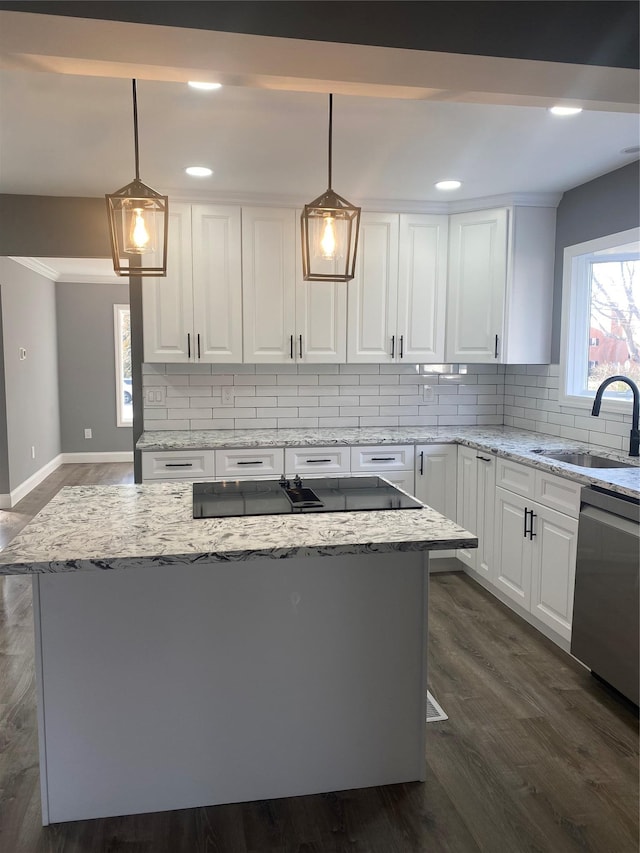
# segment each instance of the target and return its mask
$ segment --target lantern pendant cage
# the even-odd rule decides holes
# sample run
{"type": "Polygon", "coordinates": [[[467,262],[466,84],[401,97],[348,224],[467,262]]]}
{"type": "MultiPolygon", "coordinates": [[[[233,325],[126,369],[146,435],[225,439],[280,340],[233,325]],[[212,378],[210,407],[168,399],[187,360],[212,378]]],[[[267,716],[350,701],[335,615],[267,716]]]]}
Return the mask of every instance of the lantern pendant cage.
{"type": "Polygon", "coordinates": [[[168,196],[160,194],[140,181],[136,79],[133,83],[133,102],[135,169],[135,177],[133,181],[113,193],[105,195],[108,217],[114,270],[118,276],[167,276],[168,200],[168,196]]]}
{"type": "Polygon", "coordinates": [[[329,94],[328,189],[321,195],[305,206],[301,215],[301,230],[303,275],[304,281],[348,281],[354,278],[359,231],[361,208],[355,206],[339,195],[332,188],[332,94],[329,94]]]}

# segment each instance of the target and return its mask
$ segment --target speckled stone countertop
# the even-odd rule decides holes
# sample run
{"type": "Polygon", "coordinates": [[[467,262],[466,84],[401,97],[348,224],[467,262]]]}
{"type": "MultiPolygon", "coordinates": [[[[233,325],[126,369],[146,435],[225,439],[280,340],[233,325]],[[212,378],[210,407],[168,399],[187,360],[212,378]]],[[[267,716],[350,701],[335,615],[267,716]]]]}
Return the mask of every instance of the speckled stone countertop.
{"type": "Polygon", "coordinates": [[[146,431],[136,444],[137,450],[150,451],[236,448],[350,445],[385,445],[448,443],[462,444],[569,478],[587,485],[597,485],[628,496],[640,497],[640,460],[630,458],[622,453],[575,441],[509,427],[468,426],[462,427],[353,428],[333,429],[300,429],[176,431],[146,431]],[[545,458],[541,452],[571,451],[586,452],[634,464],[633,468],[594,469],[581,467],[545,458]]]}
{"type": "Polygon", "coordinates": [[[335,556],[368,553],[432,550],[477,546],[478,538],[430,508],[384,511],[327,513],[211,519],[192,519],[192,483],[67,487],[62,489],[0,554],[0,575],[132,568],[156,564],[182,566],[198,563],[313,556],[335,556]]]}

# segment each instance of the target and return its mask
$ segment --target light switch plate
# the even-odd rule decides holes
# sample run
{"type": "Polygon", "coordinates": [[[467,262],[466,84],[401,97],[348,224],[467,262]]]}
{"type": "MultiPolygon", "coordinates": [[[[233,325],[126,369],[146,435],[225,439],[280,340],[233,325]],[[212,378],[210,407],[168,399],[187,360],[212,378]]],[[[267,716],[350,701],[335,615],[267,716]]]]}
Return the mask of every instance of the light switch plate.
{"type": "Polygon", "coordinates": [[[164,407],[166,404],[166,389],[162,386],[147,388],[145,392],[145,407],[164,407]]]}

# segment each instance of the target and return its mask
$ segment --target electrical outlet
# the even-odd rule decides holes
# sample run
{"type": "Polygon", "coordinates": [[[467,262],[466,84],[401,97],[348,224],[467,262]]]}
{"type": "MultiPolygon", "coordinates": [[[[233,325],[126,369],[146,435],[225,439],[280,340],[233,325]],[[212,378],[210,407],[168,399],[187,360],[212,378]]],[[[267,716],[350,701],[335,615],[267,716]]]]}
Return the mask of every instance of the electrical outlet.
{"type": "Polygon", "coordinates": [[[92,429],[90,428],[85,428],[84,431],[84,438],[87,439],[91,439],[92,437],[92,429]]]}
{"type": "Polygon", "coordinates": [[[435,394],[434,387],[428,383],[423,386],[423,402],[428,403],[433,403],[435,399],[435,394]]]}
{"type": "Polygon", "coordinates": [[[233,386],[223,386],[221,389],[221,406],[234,406],[234,391],[233,386]]]}
{"type": "Polygon", "coordinates": [[[21,347],[19,349],[19,360],[26,360],[27,356],[27,352],[25,348],[21,347]]]}
{"type": "Polygon", "coordinates": [[[31,458],[34,459],[36,458],[36,450],[35,446],[31,446],[31,458]]]}

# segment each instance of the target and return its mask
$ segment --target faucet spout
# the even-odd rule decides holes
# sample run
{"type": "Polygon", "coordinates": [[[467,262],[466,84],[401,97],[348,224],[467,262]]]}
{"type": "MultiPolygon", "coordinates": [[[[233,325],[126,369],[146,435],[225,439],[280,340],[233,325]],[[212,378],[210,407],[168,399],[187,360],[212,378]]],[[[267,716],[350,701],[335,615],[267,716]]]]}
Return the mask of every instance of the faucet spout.
{"type": "Polygon", "coordinates": [[[639,427],[640,409],[640,392],[635,382],[626,376],[620,375],[617,375],[606,378],[600,385],[596,392],[592,409],[592,416],[599,416],[604,391],[610,384],[620,381],[628,385],[631,389],[633,396],[632,423],[630,434],[630,443],[629,456],[634,456],[636,457],[640,455],[640,431],[639,427]]]}

